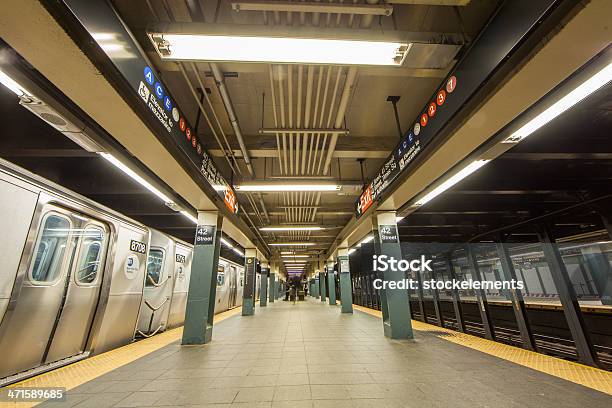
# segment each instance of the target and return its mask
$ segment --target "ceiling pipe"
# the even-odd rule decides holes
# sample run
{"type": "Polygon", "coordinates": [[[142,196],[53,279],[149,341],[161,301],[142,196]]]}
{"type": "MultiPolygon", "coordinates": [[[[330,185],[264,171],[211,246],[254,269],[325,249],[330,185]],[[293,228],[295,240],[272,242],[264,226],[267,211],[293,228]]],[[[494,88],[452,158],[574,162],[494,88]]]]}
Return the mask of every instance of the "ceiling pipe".
{"type": "Polygon", "coordinates": [[[247,220],[251,225],[255,234],[262,244],[267,252],[268,256],[272,254],[270,248],[265,240],[263,236],[259,231],[257,227],[249,215],[247,211],[241,213],[246,217],[247,220]]]}
{"type": "Polygon", "coordinates": [[[229,154],[239,174],[242,175],[242,173],[232,149],[221,124],[215,109],[206,91],[206,88],[202,80],[198,69],[196,65],[193,61],[191,65],[198,83],[207,102],[224,141],[227,150],[226,154],[229,154]]]}
{"type": "MultiPolygon", "coordinates": [[[[194,99],[200,110],[199,114],[201,114],[205,119],[213,135],[219,146],[222,150],[224,152],[224,156],[233,172],[236,172],[225,149],[222,144],[212,123],[203,105],[202,101],[199,99],[195,89],[189,78],[186,70],[182,63],[178,62],[178,66],[191,93],[194,99]]],[[[206,90],[202,88],[202,92],[206,95],[206,90]]],[[[197,75],[197,71],[195,74],[197,75]]]]}
{"type": "MultiPolygon", "coordinates": [[[[342,126],[344,118],[348,105],[348,103],[354,87],[357,74],[357,67],[350,67],[348,71],[346,80],[340,101],[335,122],[334,127],[338,129],[342,126]]],[[[329,145],[328,152],[322,174],[327,175],[338,139],[338,134],[332,134],[332,136],[329,145]]]]}
{"type": "Polygon", "coordinates": [[[222,72],[221,72],[216,63],[211,63],[210,65],[216,85],[220,94],[230,121],[233,129],[243,155],[243,159],[251,176],[255,176],[253,168],[242,134],[227,88],[225,82],[222,72]]]}
{"type": "Polygon", "coordinates": [[[185,0],[186,5],[188,9],[192,21],[199,22],[203,22],[205,21],[201,6],[199,2],[199,0],[185,0]]]}
{"type": "MultiPolygon", "coordinates": [[[[375,15],[369,14],[367,15],[363,15],[362,17],[361,24],[361,28],[368,28],[371,26],[374,16],[375,15]]],[[[379,0],[366,0],[367,5],[375,5],[379,3],[379,0]]]]}
{"type": "Polygon", "coordinates": [[[260,202],[261,207],[266,219],[268,224],[270,223],[270,217],[264,202],[262,194],[261,193],[257,195],[260,202]]]}

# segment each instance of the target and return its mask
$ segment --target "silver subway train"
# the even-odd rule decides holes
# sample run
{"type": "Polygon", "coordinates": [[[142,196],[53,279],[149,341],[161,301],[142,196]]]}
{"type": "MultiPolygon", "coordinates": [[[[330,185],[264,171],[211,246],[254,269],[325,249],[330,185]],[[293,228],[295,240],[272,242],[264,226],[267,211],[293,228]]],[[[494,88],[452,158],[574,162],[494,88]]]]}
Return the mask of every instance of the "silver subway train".
{"type": "MultiPolygon", "coordinates": [[[[82,359],[183,324],[191,269],[192,246],[146,226],[0,159],[0,386],[82,359]]],[[[220,258],[215,309],[217,313],[242,305],[244,266],[220,258]]]]}

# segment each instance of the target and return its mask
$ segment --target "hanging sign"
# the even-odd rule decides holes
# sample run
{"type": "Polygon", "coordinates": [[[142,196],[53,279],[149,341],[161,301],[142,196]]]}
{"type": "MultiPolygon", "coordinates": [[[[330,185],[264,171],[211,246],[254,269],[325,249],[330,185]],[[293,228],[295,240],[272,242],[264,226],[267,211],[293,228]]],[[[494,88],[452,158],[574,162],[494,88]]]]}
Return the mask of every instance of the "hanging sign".
{"type": "Polygon", "coordinates": [[[168,91],[160,77],[155,73],[143,52],[128,29],[109,2],[103,1],[75,0],[63,0],[66,5],[90,34],[146,106],[151,115],[151,119],[161,125],[160,132],[166,132],[194,166],[203,174],[210,185],[223,200],[227,208],[233,213],[237,213],[239,208],[233,188],[221,175],[206,151],[198,141],[187,120],[168,91]]]}
{"type": "Polygon", "coordinates": [[[406,172],[414,160],[464,106],[468,101],[502,64],[507,62],[507,56],[511,54],[547,15],[556,2],[552,0],[540,0],[534,3],[527,0],[505,2],[494,15],[464,56],[457,64],[454,70],[439,86],[413,121],[409,130],[355,203],[356,216],[360,217],[376,201],[380,199],[383,192],[402,172],[406,172]]]}

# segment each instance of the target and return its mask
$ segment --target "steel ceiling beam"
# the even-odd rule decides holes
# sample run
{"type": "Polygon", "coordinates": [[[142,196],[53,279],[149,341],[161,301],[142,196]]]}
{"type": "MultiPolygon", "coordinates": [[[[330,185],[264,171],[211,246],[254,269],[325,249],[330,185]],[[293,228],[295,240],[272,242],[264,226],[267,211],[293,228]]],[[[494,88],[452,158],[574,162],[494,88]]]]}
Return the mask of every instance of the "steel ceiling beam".
{"type": "Polygon", "coordinates": [[[312,134],[316,133],[327,134],[331,134],[346,135],[350,133],[348,129],[321,128],[320,128],[263,128],[259,130],[259,134],[272,134],[274,135],[278,133],[304,134],[312,134]]]}
{"type": "Polygon", "coordinates": [[[350,14],[378,16],[390,16],[393,12],[393,6],[386,4],[371,5],[369,4],[347,4],[331,3],[327,4],[313,1],[294,2],[284,1],[266,1],[260,0],[254,1],[244,0],[242,1],[235,1],[231,3],[232,9],[237,12],[244,11],[288,12],[321,13],[350,14]]]}
{"type": "MultiPolygon", "coordinates": [[[[389,150],[336,150],[333,154],[333,158],[342,158],[349,159],[364,158],[369,159],[373,158],[384,159],[392,152],[389,150]]],[[[278,158],[278,151],[274,148],[269,149],[249,149],[248,151],[251,158],[278,158]]],[[[225,153],[219,149],[209,149],[208,151],[212,157],[224,157],[225,153]]],[[[242,152],[239,150],[233,150],[233,155],[236,157],[242,157],[242,152]]]]}

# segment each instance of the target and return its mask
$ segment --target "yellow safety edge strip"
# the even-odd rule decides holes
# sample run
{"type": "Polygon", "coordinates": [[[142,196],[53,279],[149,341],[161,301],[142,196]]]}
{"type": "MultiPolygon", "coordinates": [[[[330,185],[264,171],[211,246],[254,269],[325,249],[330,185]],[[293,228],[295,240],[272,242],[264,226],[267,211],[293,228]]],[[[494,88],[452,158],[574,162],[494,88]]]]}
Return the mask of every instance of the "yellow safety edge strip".
{"type": "MultiPolygon", "coordinates": [[[[413,329],[421,331],[444,332],[444,335],[435,336],[447,341],[485,353],[568,381],[576,383],[607,394],[612,395],[612,373],[607,371],[531,351],[467,334],[418,321],[412,320],[413,329]]],[[[353,304],[354,309],[382,319],[382,312],[353,304]]]]}
{"type": "MultiPolygon", "coordinates": [[[[120,367],[130,363],[180,339],[182,335],[183,327],[169,330],[148,338],[85,359],[33,377],[8,386],[7,388],[19,387],[24,388],[54,388],[58,387],[70,390],[120,367]]],[[[238,307],[215,315],[213,323],[218,323],[241,312],[242,308],[238,307]]],[[[21,402],[17,403],[7,402],[0,402],[0,407],[33,407],[41,402],[21,402]]]]}

